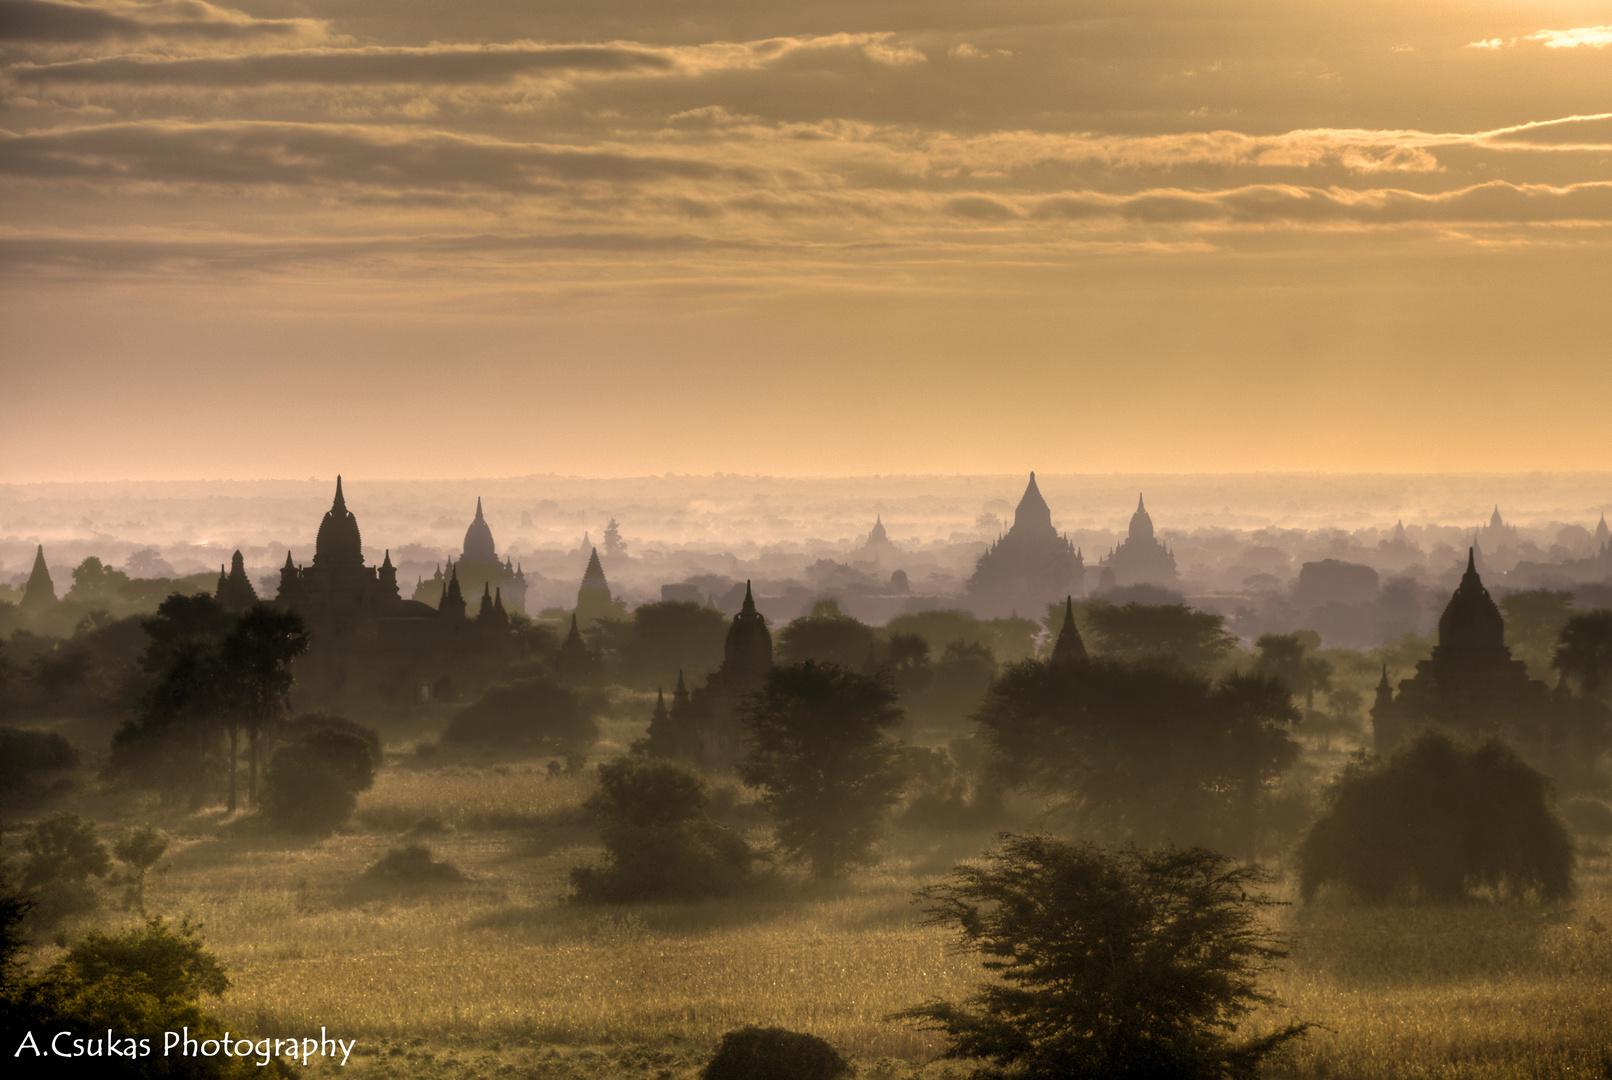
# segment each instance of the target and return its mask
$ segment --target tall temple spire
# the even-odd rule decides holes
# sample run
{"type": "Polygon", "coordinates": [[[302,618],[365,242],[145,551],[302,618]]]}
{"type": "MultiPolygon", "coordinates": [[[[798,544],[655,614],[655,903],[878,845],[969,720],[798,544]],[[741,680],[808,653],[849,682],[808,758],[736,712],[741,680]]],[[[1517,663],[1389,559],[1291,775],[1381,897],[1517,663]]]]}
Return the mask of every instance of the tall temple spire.
{"type": "Polygon", "coordinates": [[[339,514],[345,514],[347,510],[342,489],[342,480],[340,474],[338,474],[336,489],[332,508],[332,512],[339,514]]]}
{"type": "Polygon", "coordinates": [[[20,604],[23,609],[38,609],[53,606],[57,601],[54,585],[46,565],[41,543],[37,548],[35,561],[20,604]]]}
{"type": "Polygon", "coordinates": [[[1060,663],[1086,658],[1088,654],[1077,629],[1073,613],[1071,596],[1066,597],[1066,609],[1063,624],[1053,650],[1052,661],[1060,663]]]}

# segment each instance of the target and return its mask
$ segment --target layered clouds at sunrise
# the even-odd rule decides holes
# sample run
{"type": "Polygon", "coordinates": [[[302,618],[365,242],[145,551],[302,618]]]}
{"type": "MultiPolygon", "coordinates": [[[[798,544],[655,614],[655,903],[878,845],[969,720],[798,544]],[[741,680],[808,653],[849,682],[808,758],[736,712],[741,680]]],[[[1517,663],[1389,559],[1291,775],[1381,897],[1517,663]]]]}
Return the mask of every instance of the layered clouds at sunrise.
{"type": "MultiPolygon", "coordinates": [[[[1586,301],[1605,292],[1612,250],[1612,34],[1594,5],[1430,3],[557,3],[88,3],[0,0],[0,273],[8,283],[8,352],[60,374],[31,373],[25,394],[64,404],[68,378],[112,377],[120,404],[145,404],[233,358],[256,406],[315,423],[268,371],[306,381],[337,361],[395,421],[447,365],[478,365],[478,404],[446,405],[454,421],[530,425],[525,438],[494,436],[506,465],[443,462],[453,443],[426,441],[439,474],[558,469],[860,471],[1124,468],[1437,468],[1483,392],[1504,386],[1539,445],[1474,447],[1486,469],[1587,467],[1611,388],[1600,365],[1609,317],[1586,301]],[[1061,400],[1099,451],[1008,422],[1046,400],[1061,400]],[[578,453],[577,404],[608,405],[626,429],[589,455],[578,453]],[[742,442],[673,428],[667,416],[719,415],[746,401],[742,442]],[[984,458],[968,456],[946,428],[995,431],[984,458]],[[1290,456],[1270,456],[1244,433],[1256,419],[1290,456]],[[1150,447],[1133,461],[1114,446],[1125,434],[1150,447]],[[981,393],[982,367],[1001,380],[1000,394],[981,393]]],[[[325,451],[374,445],[380,426],[325,451]]]]}

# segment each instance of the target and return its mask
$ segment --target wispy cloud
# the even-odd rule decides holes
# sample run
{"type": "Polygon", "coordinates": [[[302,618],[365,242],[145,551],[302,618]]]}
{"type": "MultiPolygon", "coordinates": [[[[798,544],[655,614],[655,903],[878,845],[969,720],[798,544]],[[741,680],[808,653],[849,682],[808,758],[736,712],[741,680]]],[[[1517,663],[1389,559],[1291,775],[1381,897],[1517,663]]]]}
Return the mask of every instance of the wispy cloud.
{"type": "Polygon", "coordinates": [[[1612,44],[1612,25],[1599,25],[1591,27],[1577,28],[1566,30],[1543,30],[1528,36],[1527,40],[1541,41],[1549,48],[1567,48],[1584,47],[1603,48],[1612,44]]]}
{"type": "Polygon", "coordinates": [[[137,42],[153,39],[167,39],[227,42],[326,37],[325,23],[311,19],[258,19],[237,11],[218,7],[201,0],[165,0],[155,3],[115,3],[96,5],[49,0],[0,0],[0,41],[46,44],[87,44],[116,41],[137,42]]]}

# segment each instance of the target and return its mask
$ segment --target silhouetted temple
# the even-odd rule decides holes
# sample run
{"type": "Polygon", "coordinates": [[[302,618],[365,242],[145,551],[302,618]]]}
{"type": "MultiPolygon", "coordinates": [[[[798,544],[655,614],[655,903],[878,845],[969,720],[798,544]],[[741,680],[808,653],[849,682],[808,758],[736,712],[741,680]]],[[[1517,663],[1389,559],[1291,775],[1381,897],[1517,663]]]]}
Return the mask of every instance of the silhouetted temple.
{"type": "Polygon", "coordinates": [[[1100,561],[1104,586],[1112,585],[1121,587],[1145,583],[1169,586],[1176,584],[1178,575],[1173,552],[1155,537],[1154,525],[1139,494],[1138,507],[1132,517],[1126,539],[1100,561]]]}
{"type": "Polygon", "coordinates": [[[1014,613],[1038,619],[1061,591],[1066,596],[1083,591],[1085,569],[1083,556],[1052,524],[1050,509],[1040,493],[1032,471],[1025,493],[1016,509],[1013,526],[981,556],[967,585],[970,609],[985,618],[1006,616],[1014,613]]]}
{"type": "Polygon", "coordinates": [[[744,600],[726,635],[722,667],[707,677],[704,685],[690,693],[680,671],[671,707],[667,710],[662,694],[651,722],[646,748],[653,755],[679,759],[707,768],[726,768],[739,760],[743,752],[739,706],[743,698],[759,687],[772,666],[772,640],[764,618],[756,608],[748,580],[744,600]]]}
{"type": "Polygon", "coordinates": [[[574,615],[586,626],[602,618],[618,618],[623,614],[614,601],[596,549],[590,549],[590,557],[578,590],[574,615]]]}
{"type": "Polygon", "coordinates": [[[1085,659],[1088,654],[1075,622],[1072,605],[1072,595],[1066,598],[1066,607],[1063,623],[1052,653],[1051,658],[1055,663],[1062,663],[1085,659]]]}
{"type": "Polygon", "coordinates": [[[438,607],[401,597],[388,550],[380,567],[365,566],[360,531],[355,515],[347,509],[339,476],[335,497],[318,530],[312,565],[297,567],[288,551],[275,602],[298,612],[306,622],[310,636],[308,653],[296,663],[298,694],[320,700],[336,699],[351,687],[361,696],[376,694],[387,700],[416,699],[430,695],[420,688],[441,685],[474,686],[502,660],[514,643],[505,618],[466,619],[466,604],[454,566],[443,585],[438,607]]]}
{"type": "Polygon", "coordinates": [[[1544,682],[1529,678],[1525,663],[1513,658],[1504,640],[1504,616],[1482,583],[1475,552],[1470,550],[1467,569],[1438,621],[1438,639],[1430,659],[1419,662],[1414,677],[1400,681],[1397,696],[1391,691],[1385,667],[1372,710],[1375,748],[1379,754],[1390,754],[1425,726],[1440,726],[1472,739],[1502,736],[1551,772],[1558,773],[1576,757],[1592,761],[1606,737],[1606,708],[1595,702],[1552,693],[1544,682]]]}
{"type": "Polygon", "coordinates": [[[53,607],[58,601],[50,574],[46,565],[41,544],[37,548],[35,561],[29,578],[24,588],[24,593],[18,606],[25,611],[36,612],[53,607]]]}
{"type": "Polygon", "coordinates": [[[226,610],[237,613],[245,611],[257,603],[258,597],[245,571],[242,553],[237,549],[233,555],[229,572],[226,574],[222,566],[218,583],[214,596],[226,610]]]}
{"type": "Polygon", "coordinates": [[[447,575],[457,566],[461,590],[473,590],[480,585],[485,592],[490,588],[500,594],[508,609],[525,614],[528,583],[522,569],[508,558],[499,559],[492,532],[484,517],[481,500],[478,496],[474,518],[467,529],[460,558],[456,564],[450,560],[448,572],[439,567],[430,582],[421,582],[416,589],[414,598],[428,603],[437,600],[447,587],[447,575]]]}

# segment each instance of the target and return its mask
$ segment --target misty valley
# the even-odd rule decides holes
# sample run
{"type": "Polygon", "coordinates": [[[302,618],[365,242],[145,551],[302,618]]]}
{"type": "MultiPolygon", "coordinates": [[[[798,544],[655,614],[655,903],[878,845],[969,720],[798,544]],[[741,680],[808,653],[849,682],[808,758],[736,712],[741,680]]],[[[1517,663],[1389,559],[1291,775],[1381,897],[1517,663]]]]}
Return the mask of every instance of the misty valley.
{"type": "Polygon", "coordinates": [[[1612,509],[1604,476],[1050,476],[699,477],[72,483],[0,485],[0,734],[6,1054],[30,1075],[231,1076],[794,1078],[1134,1077],[1587,1078],[1612,1076],[1612,509]]]}

